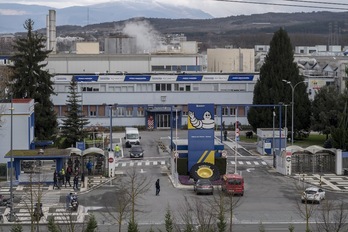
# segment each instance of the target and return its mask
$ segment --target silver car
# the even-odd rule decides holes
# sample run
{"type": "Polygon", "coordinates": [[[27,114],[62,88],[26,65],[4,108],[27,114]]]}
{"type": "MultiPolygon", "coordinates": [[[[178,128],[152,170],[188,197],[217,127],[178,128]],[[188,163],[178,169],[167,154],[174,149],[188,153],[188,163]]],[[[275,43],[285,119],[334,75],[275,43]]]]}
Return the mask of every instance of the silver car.
{"type": "Polygon", "coordinates": [[[195,191],[197,195],[200,194],[213,194],[214,188],[212,182],[208,179],[198,179],[195,183],[194,187],[194,191],[195,191]]]}
{"type": "Polygon", "coordinates": [[[323,189],[316,187],[308,187],[302,194],[301,199],[302,203],[309,202],[315,203],[319,203],[323,200],[325,199],[325,192],[323,189]]]}

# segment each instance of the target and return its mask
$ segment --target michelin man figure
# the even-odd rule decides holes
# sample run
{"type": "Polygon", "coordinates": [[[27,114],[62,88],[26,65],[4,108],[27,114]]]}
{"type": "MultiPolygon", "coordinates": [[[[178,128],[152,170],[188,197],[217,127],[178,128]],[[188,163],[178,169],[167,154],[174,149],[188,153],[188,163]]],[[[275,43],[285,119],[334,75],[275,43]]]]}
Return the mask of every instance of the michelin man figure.
{"type": "Polygon", "coordinates": [[[208,111],[204,112],[202,120],[197,119],[194,114],[194,112],[189,111],[188,114],[191,123],[193,127],[194,127],[197,129],[213,129],[215,125],[215,123],[213,119],[211,119],[211,113],[208,111]]]}

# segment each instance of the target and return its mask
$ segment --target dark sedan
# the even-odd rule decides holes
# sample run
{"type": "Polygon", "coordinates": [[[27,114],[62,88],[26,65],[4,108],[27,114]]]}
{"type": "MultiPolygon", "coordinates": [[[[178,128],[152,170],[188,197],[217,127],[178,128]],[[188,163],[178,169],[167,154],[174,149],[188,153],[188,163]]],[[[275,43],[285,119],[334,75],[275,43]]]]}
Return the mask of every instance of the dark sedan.
{"type": "Polygon", "coordinates": [[[130,153],[130,158],[143,158],[144,154],[144,150],[143,150],[142,146],[138,145],[134,145],[130,148],[129,155],[130,153]]]}
{"type": "Polygon", "coordinates": [[[194,191],[195,191],[197,195],[200,194],[213,194],[214,190],[214,188],[212,182],[208,179],[198,179],[195,183],[194,187],[194,191]]]}

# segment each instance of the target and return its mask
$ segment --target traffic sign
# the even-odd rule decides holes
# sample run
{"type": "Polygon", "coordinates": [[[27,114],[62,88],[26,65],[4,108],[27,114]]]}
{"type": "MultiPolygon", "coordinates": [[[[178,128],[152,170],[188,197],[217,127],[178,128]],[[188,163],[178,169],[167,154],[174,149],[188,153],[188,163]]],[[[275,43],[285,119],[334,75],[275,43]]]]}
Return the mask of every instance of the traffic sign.
{"type": "Polygon", "coordinates": [[[179,156],[179,154],[176,150],[174,153],[174,157],[176,160],[179,156]]]}
{"type": "Polygon", "coordinates": [[[291,157],[289,156],[287,156],[286,159],[287,162],[291,162],[291,157]]]}
{"type": "Polygon", "coordinates": [[[108,160],[109,163],[113,163],[114,161],[115,160],[111,157],[109,157],[108,160]]]}
{"type": "Polygon", "coordinates": [[[228,151],[224,150],[222,152],[222,157],[225,157],[223,158],[227,157],[227,152],[228,151]]]}

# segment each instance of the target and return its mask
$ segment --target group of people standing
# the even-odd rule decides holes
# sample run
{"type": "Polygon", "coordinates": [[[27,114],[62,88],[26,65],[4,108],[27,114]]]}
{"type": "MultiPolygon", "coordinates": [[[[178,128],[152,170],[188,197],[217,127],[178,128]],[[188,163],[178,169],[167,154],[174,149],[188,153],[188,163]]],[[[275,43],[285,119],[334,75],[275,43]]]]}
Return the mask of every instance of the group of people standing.
{"type": "MultiPolygon", "coordinates": [[[[79,172],[77,171],[73,172],[72,166],[68,166],[66,169],[66,171],[63,167],[59,172],[55,171],[53,175],[53,179],[54,183],[53,189],[57,188],[59,189],[64,185],[66,188],[68,184],[70,186],[68,187],[73,187],[74,191],[79,189],[79,172]],[[71,179],[73,176],[73,186],[71,184],[71,179]]],[[[82,187],[84,187],[84,174],[82,171],[81,175],[81,179],[82,187]]]]}

